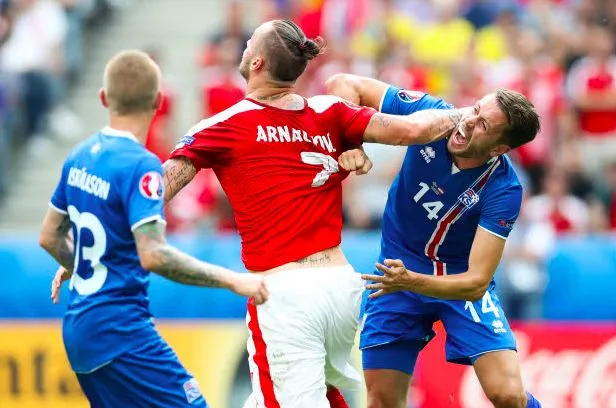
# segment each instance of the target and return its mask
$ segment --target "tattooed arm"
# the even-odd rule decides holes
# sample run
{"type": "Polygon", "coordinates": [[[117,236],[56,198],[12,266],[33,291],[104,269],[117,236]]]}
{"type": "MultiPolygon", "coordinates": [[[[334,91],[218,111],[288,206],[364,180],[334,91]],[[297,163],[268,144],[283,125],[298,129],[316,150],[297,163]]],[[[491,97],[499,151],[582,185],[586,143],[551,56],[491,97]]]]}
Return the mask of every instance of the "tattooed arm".
{"type": "Polygon", "coordinates": [[[166,204],[183,188],[194,178],[197,172],[193,164],[188,158],[178,157],[166,161],[163,165],[165,190],[165,195],[164,200],[166,204]]]}
{"type": "Polygon", "coordinates": [[[51,208],[49,208],[44,219],[42,228],[39,237],[39,245],[43,248],[63,267],[68,271],[72,271],[74,266],[74,246],[72,238],[69,234],[71,228],[70,219],[68,215],[59,212],[51,208]]]}
{"type": "Polygon", "coordinates": [[[170,280],[188,285],[226,288],[244,296],[252,296],[257,304],[263,303],[268,296],[262,276],[254,274],[239,274],[222,267],[200,261],[171,246],[166,242],[164,234],[164,223],[156,221],[152,221],[139,227],[133,232],[142,267],[147,270],[154,272],[170,280]]]}
{"type": "Polygon", "coordinates": [[[438,109],[434,109],[419,111],[407,116],[397,116],[380,113],[376,113],[371,119],[364,133],[364,142],[379,143],[393,145],[405,145],[426,144],[440,140],[450,135],[460,122],[462,118],[467,112],[469,108],[462,109],[450,109],[446,110],[438,109]]]}

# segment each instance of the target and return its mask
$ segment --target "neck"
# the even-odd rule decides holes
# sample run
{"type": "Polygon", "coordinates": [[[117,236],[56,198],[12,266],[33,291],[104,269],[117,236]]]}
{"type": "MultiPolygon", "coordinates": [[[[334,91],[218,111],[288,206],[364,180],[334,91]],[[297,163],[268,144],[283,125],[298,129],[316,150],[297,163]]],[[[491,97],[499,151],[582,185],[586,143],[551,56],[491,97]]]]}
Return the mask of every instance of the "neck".
{"type": "Polygon", "coordinates": [[[268,81],[250,81],[247,86],[246,97],[248,98],[255,99],[267,104],[271,102],[279,99],[294,92],[293,84],[268,81]]]}
{"type": "Polygon", "coordinates": [[[453,160],[455,164],[460,170],[464,170],[479,167],[483,165],[492,158],[491,156],[476,158],[470,158],[455,156],[453,156],[453,160]]]}
{"type": "Polygon", "coordinates": [[[149,113],[142,113],[144,114],[124,115],[120,115],[110,114],[109,126],[114,129],[132,133],[138,140],[141,144],[145,144],[150,124],[153,115],[149,113]]]}

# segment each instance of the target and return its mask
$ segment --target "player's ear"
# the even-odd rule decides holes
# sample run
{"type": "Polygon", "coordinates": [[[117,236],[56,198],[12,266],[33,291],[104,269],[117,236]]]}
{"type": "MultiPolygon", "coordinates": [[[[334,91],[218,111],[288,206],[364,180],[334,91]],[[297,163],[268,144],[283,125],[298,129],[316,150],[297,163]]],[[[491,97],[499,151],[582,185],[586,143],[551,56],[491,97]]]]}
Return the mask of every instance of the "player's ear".
{"type": "Polygon", "coordinates": [[[250,69],[253,71],[258,71],[262,69],[264,65],[264,61],[262,57],[257,56],[251,60],[250,65],[250,69]]]}
{"type": "Polygon", "coordinates": [[[107,108],[109,107],[107,98],[106,93],[104,88],[100,88],[99,93],[99,97],[102,104],[105,108],[107,108]]]}
{"type": "Polygon", "coordinates": [[[162,103],[163,98],[163,94],[162,91],[159,90],[156,95],[155,99],[154,100],[153,108],[154,110],[158,110],[160,107],[162,103]]]}

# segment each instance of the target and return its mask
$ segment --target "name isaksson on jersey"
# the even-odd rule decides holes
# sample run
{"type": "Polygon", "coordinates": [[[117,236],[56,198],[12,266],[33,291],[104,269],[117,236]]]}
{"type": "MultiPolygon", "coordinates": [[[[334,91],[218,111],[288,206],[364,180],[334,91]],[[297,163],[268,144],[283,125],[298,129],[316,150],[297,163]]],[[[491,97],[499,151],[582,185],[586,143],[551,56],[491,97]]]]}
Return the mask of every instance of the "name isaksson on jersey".
{"type": "Polygon", "coordinates": [[[110,183],[107,181],[95,175],[88,173],[85,168],[79,169],[80,168],[70,167],[67,182],[69,186],[75,187],[104,200],[107,200],[110,189],[110,183]]]}
{"type": "Polygon", "coordinates": [[[331,140],[329,133],[324,136],[319,135],[313,136],[309,136],[306,131],[293,128],[289,129],[289,126],[265,126],[257,125],[257,135],[256,142],[302,142],[313,143],[316,147],[320,145],[322,149],[327,150],[330,154],[336,151],[331,140]]]}

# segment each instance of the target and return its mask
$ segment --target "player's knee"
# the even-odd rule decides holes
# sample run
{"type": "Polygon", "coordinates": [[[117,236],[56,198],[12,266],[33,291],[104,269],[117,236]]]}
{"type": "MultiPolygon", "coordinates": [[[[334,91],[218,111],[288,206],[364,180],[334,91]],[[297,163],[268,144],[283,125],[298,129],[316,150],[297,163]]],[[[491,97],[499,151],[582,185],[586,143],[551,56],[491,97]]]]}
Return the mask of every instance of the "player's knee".
{"type": "Polygon", "coordinates": [[[486,393],[489,399],[496,408],[526,408],[526,394],[523,388],[516,384],[512,384],[508,386],[502,387],[486,393]]]}
{"type": "Polygon", "coordinates": [[[404,408],[407,406],[406,401],[406,395],[400,395],[385,387],[374,386],[368,388],[367,407],[370,408],[404,408]]]}

